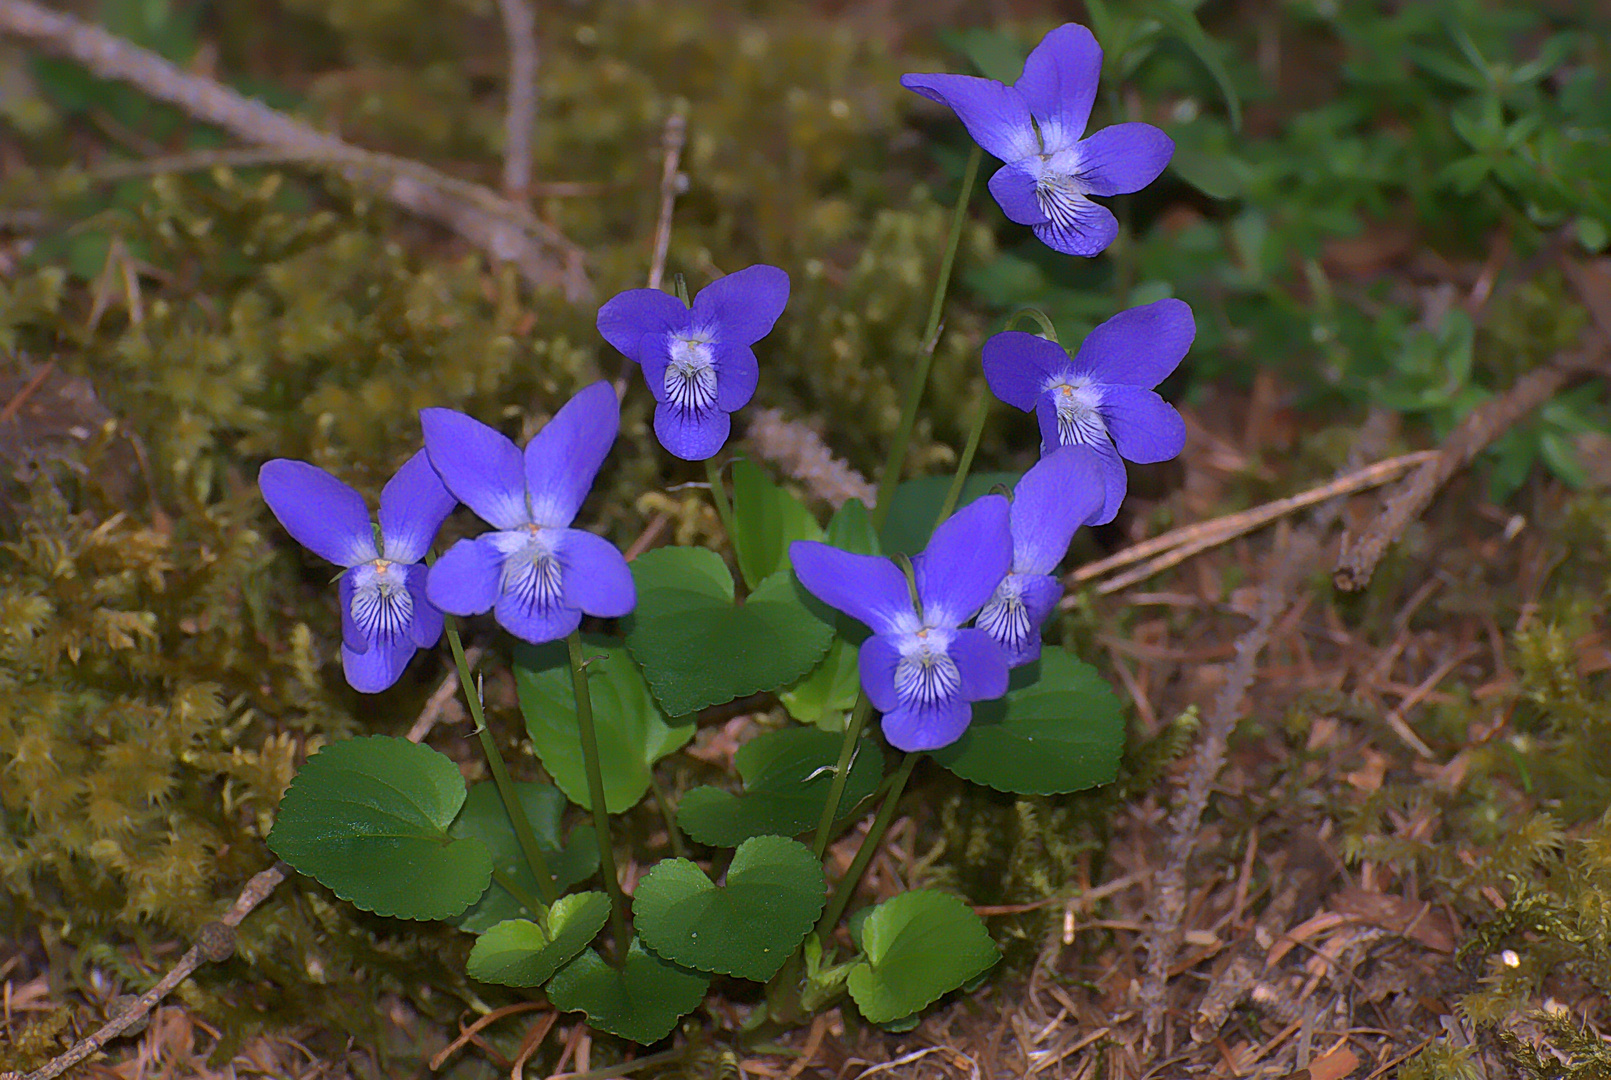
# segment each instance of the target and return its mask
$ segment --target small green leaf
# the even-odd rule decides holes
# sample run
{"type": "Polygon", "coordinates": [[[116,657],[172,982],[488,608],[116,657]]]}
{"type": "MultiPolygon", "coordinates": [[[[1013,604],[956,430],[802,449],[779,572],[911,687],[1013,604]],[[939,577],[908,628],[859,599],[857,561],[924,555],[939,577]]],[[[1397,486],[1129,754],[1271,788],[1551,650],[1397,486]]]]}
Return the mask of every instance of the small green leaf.
{"type": "MultiPolygon", "coordinates": [[[[562,815],[568,803],[562,792],[547,784],[517,783],[514,789],[559,892],[593,875],[600,861],[595,831],[584,826],[573,830],[570,842],[562,847],[559,837],[562,815]]],[[[483,781],[471,786],[463,808],[448,831],[452,837],[474,837],[488,847],[494,868],[513,879],[530,897],[541,897],[541,892],[526,860],[494,782],[483,781]]],[[[479,901],[451,921],[461,930],[479,934],[499,923],[528,913],[522,904],[495,880],[479,901]]]]}
{"type": "Polygon", "coordinates": [[[587,949],[554,975],[547,988],[550,1002],[560,1011],[582,1011],[592,1026],[646,1046],[670,1034],[678,1018],[696,1009],[702,1001],[710,980],[708,975],[684,969],[651,953],[635,937],[622,968],[611,967],[593,949],[587,949]]]}
{"type": "Polygon", "coordinates": [[[467,795],[463,778],[455,762],[430,748],[395,737],[374,736],[333,743],[306,760],[280,803],[277,820],[266,842],[276,855],[362,909],[391,917],[424,920],[449,918],[465,910],[486,892],[493,866],[487,846],[475,838],[454,839],[447,832],[467,795]]]}
{"type": "Polygon", "coordinates": [[[479,937],[472,949],[467,965],[467,974],[480,981],[518,987],[539,986],[580,952],[597,934],[609,916],[610,901],[603,892],[585,892],[560,897],[540,921],[517,918],[499,922],[479,937]]]}
{"type": "Polygon", "coordinates": [[[877,532],[873,527],[870,513],[859,498],[852,498],[843,503],[830,520],[824,539],[828,544],[856,554],[882,555],[877,532]]]}
{"type": "MultiPolygon", "coordinates": [[[[693,789],[684,796],[677,811],[677,823],[695,841],[716,846],[735,846],[752,837],[763,835],[795,836],[819,825],[840,751],[841,737],[811,728],[788,728],[757,735],[738,749],[733,760],[745,784],[745,794],[737,795],[709,786],[693,789]]],[[[839,808],[840,817],[847,815],[876,789],[884,771],[883,755],[871,738],[863,740],[854,756],[839,808]]]]}
{"type": "Polygon", "coordinates": [[[638,592],[638,607],[628,623],[627,645],[656,698],[669,716],[684,716],[714,704],[788,685],[814,667],[824,656],[834,635],[828,612],[819,615],[788,569],[764,579],[741,605],[734,602],[733,583],[719,555],[706,549],[669,547],[651,551],[634,561],[632,568],[638,592]]]}
{"type": "MultiPolygon", "coordinates": [[[[652,764],[683,745],[694,735],[693,724],[669,725],[649,695],[643,679],[624,648],[591,635],[582,641],[608,812],[617,814],[635,805],[649,789],[652,764]]],[[[520,703],[535,752],[566,796],[580,807],[591,809],[588,783],[578,732],[573,685],[567,647],[563,640],[538,647],[518,647],[515,653],[515,674],[520,703]]]]}
{"type": "Polygon", "coordinates": [[[975,704],[973,721],[959,741],[932,753],[936,761],[965,779],[1006,793],[1043,795],[1069,793],[1107,783],[1115,777],[1124,742],[1124,726],[1118,699],[1096,670],[1059,648],[1046,648],[1039,663],[1015,670],[1012,688],[1003,699],[975,704]]]}
{"type": "Polygon", "coordinates": [[[823,661],[804,678],[778,696],[791,716],[804,723],[813,724],[825,731],[836,733],[844,731],[848,713],[855,705],[860,689],[857,646],[837,636],[823,661]]]}
{"type": "Polygon", "coordinates": [[[733,465],[735,535],[733,541],[745,580],[759,582],[788,565],[788,544],[795,540],[819,540],[823,532],[808,509],[790,493],[774,483],[761,467],[748,460],[738,460],[733,465]]]}
{"type": "Polygon", "coordinates": [[[1010,84],[1019,78],[1024,68],[1027,50],[1019,37],[998,30],[977,27],[961,30],[942,30],[938,36],[943,44],[966,57],[983,77],[1010,84]]]}
{"type": "Polygon", "coordinates": [[[912,890],[879,904],[863,922],[859,936],[865,958],[850,970],[848,989],[865,1018],[879,1025],[901,1021],[989,969],[1001,955],[978,916],[957,897],[931,890],[912,890]]]}
{"type": "MultiPolygon", "coordinates": [[[[883,526],[880,538],[883,554],[915,555],[924,549],[936,525],[939,511],[951,483],[950,476],[932,476],[904,482],[897,487],[888,516],[883,526]]],[[[965,483],[957,508],[961,508],[989,492],[997,484],[1012,488],[1021,474],[1004,472],[971,474],[965,483]]]]}
{"type": "Polygon", "coordinates": [[[1222,60],[1218,47],[1203,29],[1192,10],[1177,0],[1158,0],[1148,6],[1147,12],[1156,18],[1166,27],[1194,54],[1215,81],[1225,101],[1229,120],[1233,130],[1240,132],[1242,119],[1240,100],[1229,72],[1222,60]]]}
{"type": "Polygon", "coordinates": [[[641,879],[634,894],[633,911],[639,935],[654,952],[685,967],[765,982],[771,978],[811,929],[825,904],[826,882],[817,858],[803,844],[780,836],[756,836],[740,845],[729,867],[724,885],[718,888],[697,865],[686,859],[662,860],[641,879]]]}

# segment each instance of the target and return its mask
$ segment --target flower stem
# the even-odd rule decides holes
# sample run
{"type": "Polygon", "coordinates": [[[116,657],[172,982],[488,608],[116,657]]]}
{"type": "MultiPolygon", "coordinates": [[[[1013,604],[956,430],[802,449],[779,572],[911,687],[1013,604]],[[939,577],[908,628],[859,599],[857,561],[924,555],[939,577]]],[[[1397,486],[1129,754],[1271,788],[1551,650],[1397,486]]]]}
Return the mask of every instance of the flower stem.
{"type": "Polygon", "coordinates": [[[662,786],[651,767],[648,774],[651,794],[665,822],[671,848],[675,857],[687,858],[687,850],[681,833],[676,823],[674,813],[662,786]]]}
{"type": "Polygon", "coordinates": [[[482,704],[453,618],[449,615],[445,620],[446,636],[457,667],[459,679],[489,768],[519,845],[536,882],[543,901],[551,905],[558,897],[558,890],[537,842],[495,742],[486,724],[482,704]]]}
{"type": "Polygon", "coordinates": [[[533,918],[541,919],[548,907],[532,896],[510,875],[494,866],[492,870],[492,878],[498,885],[511,894],[517,902],[521,904],[533,918]]]}
{"type": "Polygon", "coordinates": [[[871,702],[863,691],[859,696],[845,731],[840,754],[813,844],[813,853],[819,861],[824,856],[834,822],[838,816],[840,804],[860,737],[871,710],[871,702]]]}
{"type": "Polygon", "coordinates": [[[990,407],[990,393],[983,393],[977,399],[967,442],[961,456],[953,479],[936,519],[936,525],[946,520],[955,508],[960,498],[982,435],[990,407]]]}
{"type": "Polygon", "coordinates": [[[861,877],[877,850],[880,843],[892,820],[905,785],[922,753],[908,753],[904,757],[894,776],[889,790],[870,829],[845,874],[838,883],[817,926],[818,935],[825,939],[830,935],[849,902],[861,877]]]}
{"type": "Polygon", "coordinates": [[[704,463],[712,499],[734,555],[747,590],[753,590],[755,585],[744,571],[744,562],[738,555],[738,539],[732,507],[728,499],[720,468],[714,457],[705,459],[704,463]]]}
{"type": "Polygon", "coordinates": [[[615,958],[617,967],[625,962],[631,941],[627,911],[627,900],[621,887],[615,863],[605,794],[580,632],[572,631],[567,641],[577,719],[585,769],[587,774],[592,817],[598,840],[601,873],[612,902],[612,928],[616,943],[615,958]]]}
{"type": "Polygon", "coordinates": [[[920,402],[924,392],[940,330],[940,322],[963,223],[981,160],[981,149],[975,145],[969,157],[958,198],[954,207],[947,243],[936,282],[928,322],[922,339],[923,347],[906,389],[900,421],[880,478],[875,504],[871,512],[871,522],[875,530],[881,529],[889,512],[895,489],[899,482],[920,402]]]}

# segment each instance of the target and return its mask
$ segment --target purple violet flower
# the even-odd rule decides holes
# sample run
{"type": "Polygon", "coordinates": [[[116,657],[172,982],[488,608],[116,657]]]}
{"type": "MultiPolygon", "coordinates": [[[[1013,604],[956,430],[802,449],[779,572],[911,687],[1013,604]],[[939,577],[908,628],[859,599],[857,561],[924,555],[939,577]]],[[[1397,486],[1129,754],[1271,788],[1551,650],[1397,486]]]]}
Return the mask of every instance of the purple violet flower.
{"type": "Polygon", "coordinates": [[[882,713],[882,729],[891,744],[904,751],[934,750],[960,739],[972,718],[971,702],[1001,697],[1008,685],[1008,660],[997,641],[982,630],[961,628],[993,594],[1010,566],[1012,548],[1007,501],[999,495],[987,495],[968,505],[936,528],[926,550],[911,559],[917,604],[904,573],[892,559],[849,553],[817,541],[794,541],[789,554],[799,582],[824,603],[868,625],[874,633],[859,648],[860,681],[873,706],[882,713]]]}
{"type": "Polygon", "coordinates": [[[1106,495],[1101,511],[1090,523],[1101,524],[1114,520],[1128,485],[1122,458],[1137,463],[1155,463],[1176,457],[1185,445],[1185,425],[1178,412],[1152,389],[1176,369],[1196,334],[1190,306],[1172,297],[1124,311],[1093,329],[1072,358],[1059,344],[1025,332],[1002,332],[988,339],[981,350],[988,387],[1005,403],[1036,414],[1042,434],[1042,454],[1063,445],[1083,444],[1096,451],[1103,470],[1106,495]]]}
{"type": "Polygon", "coordinates": [[[1102,508],[1105,487],[1097,453],[1084,446],[1057,447],[1027,471],[1015,486],[1009,517],[1013,548],[1011,569],[979,614],[975,624],[1000,643],[1012,668],[1035,661],[1041,654],[1040,628],[1063,594],[1063,586],[1054,572],[1066,554],[1074,533],[1102,508]]]}
{"type": "Polygon", "coordinates": [[[345,569],[338,579],[344,641],[340,649],[346,681],[359,692],[378,693],[394,684],[417,649],[434,646],[443,629],[443,615],[426,597],[426,567],[421,563],[439,528],[456,503],[431,466],[423,450],[411,457],[385,486],[380,497],[378,533],[360,493],[327,472],[303,461],[274,459],[261,466],[258,485],[266,503],[290,535],[310,551],[345,569]]]}
{"type": "Polygon", "coordinates": [[[1100,79],[1103,52],[1088,28],[1069,22],[1051,31],[1027,57],[1021,77],[1010,87],[991,79],[949,74],[907,74],[901,85],[954,110],[972,138],[985,150],[1005,163],[989,180],[990,191],[1009,219],[1031,227],[1038,238],[1057,252],[1090,257],[1102,252],[1117,235],[1117,221],[1111,212],[1089,198],[1136,192],[1154,180],[1169,163],[1175,144],[1162,130],[1144,123],[1120,123],[1082,139],[1100,79]]]}
{"type": "Polygon", "coordinates": [[[431,567],[426,587],[431,603],[453,615],[471,615],[493,610],[498,623],[517,637],[536,644],[565,637],[579,626],[582,616],[620,617],[635,607],[635,587],[624,556],[610,542],[593,533],[570,527],[618,433],[619,404],[611,384],[600,380],[577,393],[521,451],[506,436],[460,412],[435,407],[421,411],[426,451],[447,489],[497,531],[457,542],[431,567]]]}
{"type": "Polygon", "coordinates": [[[696,462],[711,457],[723,446],[730,432],[730,414],[750,402],[758,382],[759,366],[751,346],[769,333],[786,305],[790,288],[787,273],[775,267],[758,264],[716,280],[694,296],[691,308],[674,296],[655,289],[633,289],[614,296],[598,311],[597,326],[602,336],[627,357],[640,365],[657,406],[654,418],[655,435],[670,454],[696,462]]]}

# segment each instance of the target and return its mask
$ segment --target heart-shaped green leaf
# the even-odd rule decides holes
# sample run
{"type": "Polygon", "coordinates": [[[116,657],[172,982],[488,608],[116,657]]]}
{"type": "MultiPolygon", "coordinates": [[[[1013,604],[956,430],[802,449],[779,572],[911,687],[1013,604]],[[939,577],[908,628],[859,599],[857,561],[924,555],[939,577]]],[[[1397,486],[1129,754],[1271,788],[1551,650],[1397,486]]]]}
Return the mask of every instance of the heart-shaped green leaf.
{"type": "Polygon", "coordinates": [[[809,849],[797,841],[778,836],[758,836],[745,841],[734,855],[723,886],[717,887],[696,864],[686,859],[663,859],[640,880],[634,895],[633,909],[638,932],[654,953],[692,969],[732,975],[761,982],[769,981],[809,931],[824,908],[826,883],[819,862],[809,849]]]}
{"type": "MultiPolygon", "coordinates": [[[[795,836],[819,825],[839,756],[842,737],[812,728],[801,727],[765,732],[743,744],[733,758],[746,787],[742,796],[706,785],[686,793],[677,811],[677,822],[695,841],[716,846],[735,846],[752,837],[764,835],[795,836]]],[[[850,814],[859,802],[872,794],[883,776],[884,758],[873,739],[864,738],[855,754],[839,808],[840,817],[850,814]]]]}
{"type": "Polygon", "coordinates": [[[964,779],[1007,793],[1043,795],[1067,793],[1108,783],[1115,777],[1124,743],[1124,725],[1117,697],[1094,668],[1056,647],[1044,649],[1040,663],[1015,670],[1010,691],[1003,699],[975,704],[973,721],[959,741],[932,753],[934,759],[964,779]]]}
{"type": "MultiPolygon", "coordinates": [[[[888,515],[882,527],[880,539],[883,554],[915,555],[924,549],[937,524],[938,514],[951,483],[951,478],[946,476],[930,476],[903,482],[896,489],[888,515]]],[[[1011,488],[1021,474],[1004,472],[972,473],[966,481],[958,505],[958,509],[988,493],[993,486],[1000,484],[1011,488]]]]}
{"type": "Polygon", "coordinates": [[[860,688],[858,661],[859,647],[836,636],[822,662],[803,679],[778,695],[791,716],[804,723],[813,724],[825,731],[833,733],[843,732],[850,712],[856,703],[860,688]]]}
{"type": "MultiPolygon", "coordinates": [[[[513,786],[559,892],[592,875],[598,867],[599,857],[596,834],[591,828],[574,828],[569,843],[561,847],[559,838],[562,814],[568,804],[564,794],[548,784],[518,783],[513,786]]],[[[494,783],[485,780],[471,786],[463,808],[448,831],[452,837],[475,837],[487,846],[495,869],[513,880],[528,896],[539,897],[541,892],[527,862],[494,783]]],[[[496,879],[477,902],[452,921],[459,929],[478,934],[501,922],[530,913],[496,879]]]]}
{"type": "Polygon", "coordinates": [[[610,901],[603,892],[585,892],[560,897],[542,918],[536,921],[520,918],[498,922],[478,938],[468,959],[467,970],[470,977],[486,982],[519,987],[539,986],[579,953],[597,934],[609,916],[610,901]]]}
{"type": "MultiPolygon", "coordinates": [[[[635,805],[649,789],[651,765],[687,742],[695,733],[692,723],[669,726],[647,691],[642,677],[623,648],[591,635],[582,641],[608,812],[619,813],[635,805]]],[[[565,641],[535,647],[519,647],[515,653],[515,673],[520,703],[535,752],[566,796],[579,806],[590,809],[590,795],[576,719],[573,684],[565,641]]]]}
{"type": "Polygon", "coordinates": [[[549,1000],[560,1011],[582,1011],[594,1027],[644,1045],[658,1041],[671,1031],[678,1018],[696,1009],[703,1000],[710,976],[682,968],[647,951],[635,937],[623,966],[618,969],[608,965],[592,948],[584,951],[554,975],[547,988],[549,1000]]]}
{"type": "Polygon", "coordinates": [[[822,530],[808,509],[790,493],[774,483],[761,466],[742,458],[733,464],[733,487],[734,545],[742,573],[746,580],[758,582],[788,566],[788,544],[795,540],[816,540],[821,538],[822,530]]]}
{"type": "Polygon", "coordinates": [[[873,909],[862,924],[859,937],[865,958],[850,970],[847,988],[864,1016],[873,1023],[888,1024],[907,1017],[984,972],[999,959],[999,951],[978,916],[957,897],[931,890],[913,890],[896,896],[873,909]]]}
{"type": "Polygon", "coordinates": [[[873,526],[870,513],[859,498],[852,498],[843,503],[830,520],[823,539],[828,543],[843,550],[859,554],[872,555],[882,555],[877,532],[873,526]]]}
{"type": "Polygon", "coordinates": [[[808,599],[789,570],[781,570],[761,582],[743,604],[735,604],[733,582],[719,555],[707,549],[668,547],[648,552],[632,563],[639,603],[628,624],[627,645],[667,716],[683,717],[707,706],[786,686],[816,665],[826,652],[834,634],[829,613],[808,599]]]}
{"type": "Polygon", "coordinates": [[[382,915],[421,920],[449,918],[465,910],[486,891],[491,873],[491,856],[485,844],[474,838],[453,839],[447,832],[466,797],[465,783],[455,762],[430,748],[395,737],[374,736],[333,743],[306,760],[280,803],[277,820],[266,842],[276,855],[360,908],[382,915]]]}

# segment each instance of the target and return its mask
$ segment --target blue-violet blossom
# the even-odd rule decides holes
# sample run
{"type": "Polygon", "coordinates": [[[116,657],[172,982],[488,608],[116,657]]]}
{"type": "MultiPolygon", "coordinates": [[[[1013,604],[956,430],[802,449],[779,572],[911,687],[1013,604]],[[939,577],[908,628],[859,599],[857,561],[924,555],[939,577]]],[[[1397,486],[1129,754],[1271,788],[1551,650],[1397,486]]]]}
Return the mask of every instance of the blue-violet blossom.
{"type": "Polygon", "coordinates": [[[471,615],[493,610],[498,622],[517,637],[536,644],[564,637],[579,627],[583,613],[603,617],[622,617],[635,607],[635,587],[624,557],[607,539],[570,526],[618,432],[619,404],[612,386],[602,380],[579,391],[521,451],[506,436],[462,413],[437,407],[421,411],[426,451],[448,490],[497,531],[457,542],[431,568],[426,587],[431,602],[452,615],[471,615]]]}
{"type": "Polygon", "coordinates": [[[1010,667],[1034,662],[1041,654],[1040,628],[1063,594],[1062,582],[1053,573],[1067,552],[1074,533],[1101,509],[1105,495],[1098,456],[1086,446],[1059,447],[1031,467],[1015,485],[1009,519],[1013,550],[1010,570],[977,617],[976,626],[990,634],[1004,648],[1010,667]]]}
{"type": "Polygon", "coordinates": [[[340,652],[345,676],[356,691],[375,694],[393,685],[418,648],[434,646],[443,629],[443,615],[426,597],[426,567],[421,564],[439,528],[456,503],[431,466],[423,450],[411,457],[385,486],[380,497],[378,531],[372,522],[363,498],[356,490],[319,468],[302,461],[276,459],[266,462],[259,471],[259,486],[266,503],[290,535],[310,551],[345,569],[339,578],[343,639],[340,652]]]}
{"type": "Polygon", "coordinates": [[[690,307],[674,296],[655,289],[633,289],[614,296],[598,311],[597,326],[602,336],[627,357],[640,365],[657,404],[653,426],[660,443],[673,455],[689,461],[707,460],[723,446],[730,432],[730,414],[750,402],[758,382],[758,363],[751,346],[769,333],[788,302],[789,278],[780,268],[758,264],[716,280],[696,294],[690,307]]]}
{"type": "Polygon", "coordinates": [[[1127,478],[1122,459],[1151,464],[1178,456],[1185,444],[1185,425],[1178,412],[1153,390],[1183,359],[1196,333],[1190,306],[1172,297],[1124,311],[1093,329],[1072,358],[1058,343],[1025,332],[1002,332],[988,339],[982,349],[983,366],[989,388],[1005,403],[1036,414],[1042,433],[1042,454],[1063,445],[1083,444],[1096,451],[1104,474],[1105,500],[1092,525],[1113,521],[1126,492],[1127,478]]]}
{"type": "Polygon", "coordinates": [[[946,74],[907,74],[901,85],[953,109],[978,145],[1005,163],[989,180],[990,191],[1009,219],[1032,227],[1036,236],[1055,251],[1095,257],[1113,241],[1118,227],[1114,214],[1089,198],[1135,192],[1153,181],[1168,164],[1175,145],[1162,130],[1144,123],[1118,123],[1082,139],[1100,79],[1103,52],[1088,28],[1070,22],[1051,31],[1027,57],[1021,77],[1010,87],[992,79],[946,74]]]}
{"type": "Polygon", "coordinates": [[[951,744],[963,735],[972,717],[971,702],[1001,697],[1008,685],[1008,661],[998,642],[983,630],[962,627],[992,595],[1009,568],[1012,552],[1007,503],[1001,495],[987,495],[968,505],[936,528],[926,550],[911,560],[917,603],[904,573],[891,559],[850,553],[816,541],[793,541],[789,556],[801,584],[821,601],[866,624],[874,633],[860,647],[859,668],[862,687],[881,714],[883,731],[891,744],[904,751],[932,750],[951,744]]]}

